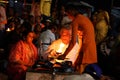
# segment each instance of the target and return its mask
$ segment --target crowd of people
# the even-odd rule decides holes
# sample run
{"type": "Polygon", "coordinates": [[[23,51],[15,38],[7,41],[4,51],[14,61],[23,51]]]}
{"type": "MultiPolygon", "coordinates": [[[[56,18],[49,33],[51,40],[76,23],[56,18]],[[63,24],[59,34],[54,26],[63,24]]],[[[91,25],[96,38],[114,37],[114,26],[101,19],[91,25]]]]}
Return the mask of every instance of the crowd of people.
{"type": "MultiPolygon", "coordinates": [[[[4,49],[4,55],[3,59],[7,60],[7,65],[5,66],[5,70],[8,75],[10,80],[24,80],[26,71],[33,66],[36,62],[40,60],[49,61],[53,58],[58,59],[63,59],[61,60],[67,59],[72,62],[72,66],[75,70],[75,72],[79,72],[80,74],[85,73],[86,68],[90,65],[93,64],[100,65],[96,67],[98,67],[104,70],[107,68],[103,69],[103,63],[102,56],[104,60],[105,55],[109,55],[111,51],[107,52],[108,48],[112,50],[112,46],[118,47],[119,43],[119,36],[118,39],[117,37],[118,43],[114,44],[114,41],[109,43],[112,43],[109,47],[107,42],[106,44],[105,42],[112,40],[116,38],[107,37],[109,36],[108,32],[110,28],[109,14],[105,11],[100,10],[96,13],[90,18],[86,16],[79,12],[78,7],[72,4],[64,5],[61,6],[61,10],[57,14],[57,10],[55,9],[51,12],[51,16],[50,14],[43,14],[44,10],[40,13],[40,6],[44,6],[42,5],[44,1],[45,0],[41,0],[41,5],[37,3],[33,2],[30,12],[23,10],[22,15],[18,15],[18,13],[14,11],[14,8],[10,7],[5,7],[4,5],[0,4],[0,39],[0,48],[4,49]],[[107,49],[103,51],[102,52],[102,48],[107,49]],[[103,45],[107,47],[106,48],[104,47],[103,46],[103,45]]],[[[113,48],[112,52],[117,54],[119,52],[113,48]]],[[[101,71],[101,76],[100,74],[99,78],[103,77],[103,73],[101,71]]],[[[112,58],[116,57],[114,53],[113,55],[112,53],[113,57],[111,55],[110,58],[112,57],[112,58]]],[[[106,78],[106,80],[111,80],[107,78],[106,78]]],[[[67,80],[71,77],[68,77],[69,78],[64,80],[67,80]]],[[[94,80],[96,79],[92,79],[90,80],[94,80]]],[[[111,66],[110,63],[109,66],[111,66]]],[[[77,78],[80,79],[82,78],[77,78]]]]}

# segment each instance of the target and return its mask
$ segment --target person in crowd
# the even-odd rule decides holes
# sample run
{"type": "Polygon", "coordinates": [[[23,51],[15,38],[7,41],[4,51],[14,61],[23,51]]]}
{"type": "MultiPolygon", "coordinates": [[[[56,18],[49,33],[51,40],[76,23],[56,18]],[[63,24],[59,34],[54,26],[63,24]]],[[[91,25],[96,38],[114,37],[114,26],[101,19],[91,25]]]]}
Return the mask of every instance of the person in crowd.
{"type": "Polygon", "coordinates": [[[106,9],[99,8],[93,15],[92,20],[94,26],[95,32],[95,39],[97,47],[97,54],[98,58],[97,56],[99,66],[102,68],[104,74],[108,74],[110,69],[110,62],[109,60],[110,56],[111,48],[114,43],[114,38],[110,33],[109,35],[110,28],[111,30],[110,25],[110,19],[108,11],[104,10],[106,9]]]}
{"type": "MultiPolygon", "coordinates": [[[[118,27],[117,29],[117,33],[118,33],[114,41],[114,43],[111,48],[110,57],[109,59],[110,65],[109,64],[110,68],[108,73],[110,73],[112,75],[116,75],[116,77],[117,79],[115,80],[120,79],[119,75],[118,75],[120,70],[119,67],[120,67],[120,63],[118,61],[120,60],[120,56],[119,52],[120,48],[120,27],[118,27]],[[110,71],[111,69],[111,73],[110,71]]],[[[118,25],[120,26],[120,24],[118,25]]],[[[109,42],[109,44],[110,44],[110,43],[109,42]]]]}
{"type": "Polygon", "coordinates": [[[48,49],[48,47],[55,39],[56,26],[52,25],[50,25],[47,30],[43,31],[40,35],[38,42],[38,44],[41,43],[40,47],[41,45],[42,47],[42,52],[40,53],[41,55],[45,53],[44,52],[48,49]]]}
{"type": "MultiPolygon", "coordinates": [[[[45,59],[50,60],[51,56],[52,57],[57,59],[58,56],[62,54],[64,54],[64,53],[68,46],[71,40],[71,30],[70,23],[69,25],[65,25],[61,28],[60,33],[60,38],[52,42],[52,43],[48,48],[46,52],[43,56],[45,59]],[[58,54],[59,53],[61,54],[58,54]]],[[[70,54],[69,52],[67,56],[66,54],[66,58],[68,58],[68,60],[72,62],[74,68],[74,66],[75,62],[78,56],[79,55],[75,53],[77,53],[77,51],[82,47],[77,45],[71,50],[70,54]]],[[[82,37],[81,40],[82,42],[82,37]]]]}
{"type": "Polygon", "coordinates": [[[34,28],[35,36],[34,41],[33,39],[33,43],[37,46],[35,47],[39,47],[40,44],[38,44],[39,37],[41,33],[41,29],[42,29],[40,25],[38,24],[36,24],[34,28]]]}
{"type": "Polygon", "coordinates": [[[61,22],[61,25],[66,25],[64,24],[71,23],[72,22],[72,18],[71,20],[67,14],[66,16],[64,16],[61,22]]]}
{"type": "Polygon", "coordinates": [[[47,19],[45,23],[45,26],[48,27],[50,26],[52,22],[51,21],[50,19],[47,19]]]}
{"type": "Polygon", "coordinates": [[[35,33],[32,31],[30,26],[28,25],[24,25],[25,28],[24,29],[22,32],[22,39],[18,41],[15,45],[15,46],[12,47],[10,52],[9,59],[7,67],[7,71],[9,78],[9,79],[14,80],[25,80],[25,76],[26,70],[27,70],[32,67],[38,58],[37,49],[33,43],[32,41],[33,41],[35,33]]]}
{"type": "Polygon", "coordinates": [[[92,20],[95,30],[95,34],[96,44],[98,45],[106,38],[108,34],[108,30],[110,29],[110,21],[108,12],[104,10],[100,9],[98,11],[94,13],[93,18],[93,22],[92,20]]]}
{"type": "Polygon", "coordinates": [[[32,26],[32,30],[34,31],[35,25],[35,17],[33,15],[29,15],[28,19],[29,17],[29,21],[32,26]]]}
{"type": "Polygon", "coordinates": [[[64,54],[58,57],[60,59],[64,59],[67,54],[68,54],[78,41],[80,38],[78,34],[79,31],[82,31],[83,35],[82,36],[82,46],[81,50],[78,51],[79,55],[77,63],[75,64],[77,67],[77,72],[78,70],[81,74],[84,70],[85,66],[89,65],[87,64],[97,63],[97,53],[96,48],[95,35],[94,28],[92,23],[89,19],[89,18],[84,16],[80,13],[79,12],[77,8],[74,4],[68,4],[66,7],[66,12],[74,18],[72,22],[72,38],[70,43],[64,54]],[[75,39],[79,38],[78,39],[78,40],[75,39]]]}
{"type": "Polygon", "coordinates": [[[40,9],[41,13],[44,17],[43,16],[44,20],[46,20],[46,18],[51,16],[51,6],[52,0],[40,0],[40,9]]]}
{"type": "Polygon", "coordinates": [[[52,23],[50,19],[46,19],[44,23],[44,26],[41,31],[42,32],[48,29],[48,28],[52,23]]]}
{"type": "Polygon", "coordinates": [[[42,16],[36,16],[35,19],[35,25],[39,24],[41,26],[42,30],[45,26],[41,21],[42,21],[42,16]]]}
{"type": "Polygon", "coordinates": [[[57,9],[55,7],[51,13],[51,21],[54,23],[59,24],[58,15],[57,9]]]}
{"type": "Polygon", "coordinates": [[[68,46],[71,39],[71,31],[69,26],[69,28],[67,27],[62,27],[60,31],[60,38],[52,42],[51,44],[46,51],[44,55],[43,53],[43,58],[47,60],[49,60],[49,56],[54,57],[58,58],[56,57],[60,55],[57,54],[57,52],[60,48],[60,45],[64,45],[65,46],[61,47],[61,53],[62,55],[68,46]]]}
{"type": "Polygon", "coordinates": [[[6,9],[4,4],[0,3],[0,31],[3,30],[5,30],[5,24],[7,24],[7,18],[6,13],[6,9]]]}
{"type": "Polygon", "coordinates": [[[32,3],[30,15],[30,19],[29,19],[31,22],[33,29],[32,27],[32,31],[37,23],[38,24],[42,25],[41,21],[42,19],[41,15],[42,16],[41,14],[40,5],[38,2],[36,2],[33,0],[32,3]]]}
{"type": "Polygon", "coordinates": [[[5,6],[3,3],[0,3],[0,47],[3,47],[4,45],[2,42],[4,41],[3,37],[4,38],[5,24],[7,24],[6,9],[5,6]]]}
{"type": "Polygon", "coordinates": [[[37,16],[41,16],[40,4],[37,2],[36,2],[33,0],[31,8],[32,8],[30,14],[31,15],[35,17],[37,16]]]}
{"type": "Polygon", "coordinates": [[[66,8],[62,5],[60,10],[58,18],[59,22],[59,24],[63,23],[61,22],[63,18],[67,15],[65,9],[66,8]]]}

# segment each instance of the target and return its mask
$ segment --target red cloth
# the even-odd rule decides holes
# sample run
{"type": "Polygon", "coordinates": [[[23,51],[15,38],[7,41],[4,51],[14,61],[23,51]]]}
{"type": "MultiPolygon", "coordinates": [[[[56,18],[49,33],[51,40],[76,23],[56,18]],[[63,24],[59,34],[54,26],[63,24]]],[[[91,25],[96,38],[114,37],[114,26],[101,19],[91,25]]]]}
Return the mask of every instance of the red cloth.
{"type": "Polygon", "coordinates": [[[37,49],[34,45],[33,43],[29,44],[31,50],[28,49],[23,41],[22,40],[18,42],[14,48],[13,47],[10,53],[9,60],[10,64],[9,62],[8,67],[7,69],[8,73],[9,74],[14,77],[13,78],[13,79],[18,80],[22,79],[20,78],[23,77],[25,76],[25,73],[28,68],[29,67],[30,67],[34,64],[37,59],[38,54],[37,53],[37,49]],[[22,61],[21,65],[19,62],[18,64],[18,61],[22,61]]]}
{"type": "Polygon", "coordinates": [[[81,64],[82,62],[84,64],[85,63],[89,64],[98,62],[97,61],[97,53],[96,48],[95,37],[94,28],[92,22],[86,17],[80,14],[78,15],[77,15],[73,21],[72,25],[73,35],[73,39],[76,40],[75,34],[76,35],[77,34],[77,30],[81,30],[83,33],[82,49],[83,56],[81,64]]]}

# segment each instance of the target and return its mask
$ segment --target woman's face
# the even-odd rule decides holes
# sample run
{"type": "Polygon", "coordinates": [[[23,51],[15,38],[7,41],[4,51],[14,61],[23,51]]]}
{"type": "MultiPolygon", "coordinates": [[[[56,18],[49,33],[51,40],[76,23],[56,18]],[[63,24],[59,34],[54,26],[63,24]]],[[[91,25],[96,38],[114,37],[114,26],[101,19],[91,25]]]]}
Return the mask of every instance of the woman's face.
{"type": "Polygon", "coordinates": [[[26,38],[27,43],[32,43],[33,40],[35,36],[34,32],[30,32],[30,34],[29,32],[26,38]]]}

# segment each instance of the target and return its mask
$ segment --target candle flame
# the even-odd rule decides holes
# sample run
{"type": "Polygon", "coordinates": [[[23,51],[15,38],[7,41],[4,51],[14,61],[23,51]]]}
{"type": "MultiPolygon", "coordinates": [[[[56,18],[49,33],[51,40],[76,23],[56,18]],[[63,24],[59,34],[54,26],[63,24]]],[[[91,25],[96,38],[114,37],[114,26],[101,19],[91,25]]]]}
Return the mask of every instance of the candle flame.
{"type": "Polygon", "coordinates": [[[61,53],[63,49],[64,46],[66,46],[62,43],[61,42],[59,49],[58,48],[57,52],[61,53]]]}
{"type": "Polygon", "coordinates": [[[6,32],[7,31],[11,31],[10,28],[7,28],[6,32]]]}

